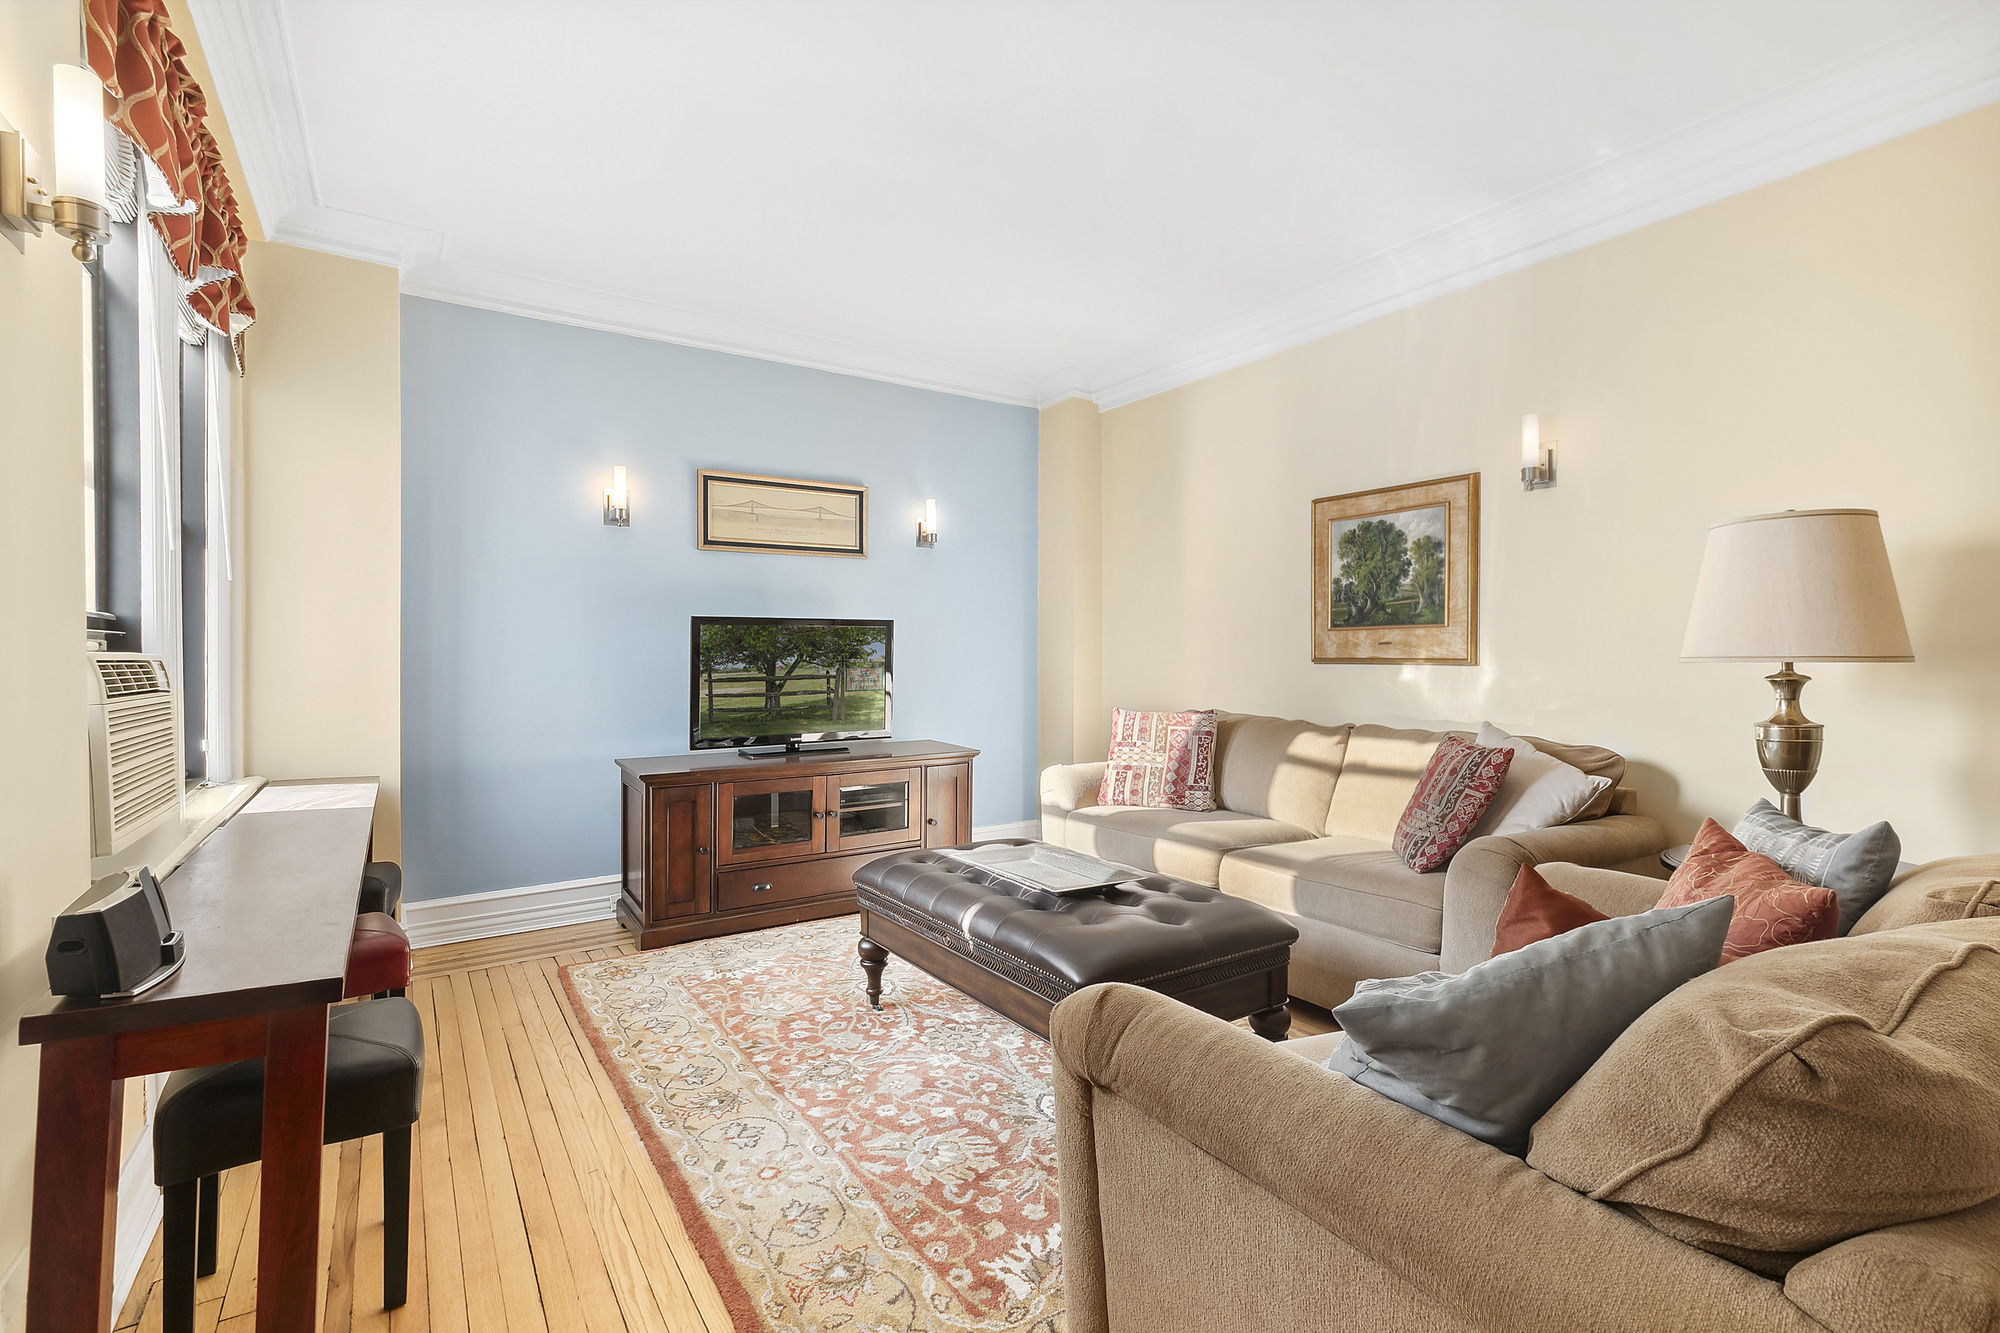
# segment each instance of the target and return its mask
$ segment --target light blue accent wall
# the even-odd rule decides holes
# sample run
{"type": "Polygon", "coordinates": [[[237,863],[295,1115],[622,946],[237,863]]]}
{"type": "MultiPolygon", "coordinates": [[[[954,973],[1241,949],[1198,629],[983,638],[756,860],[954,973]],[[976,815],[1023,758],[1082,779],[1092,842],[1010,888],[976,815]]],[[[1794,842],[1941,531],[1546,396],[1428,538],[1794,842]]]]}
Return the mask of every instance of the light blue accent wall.
{"type": "Polygon", "coordinates": [[[408,897],[422,899],[616,874],[620,866],[618,758],[687,751],[689,618],[695,614],[888,618],[895,620],[894,736],[975,746],[974,825],[1028,820],[1035,813],[1037,413],[1029,409],[408,297],[402,298],[404,863],[408,897]],[[866,484],[870,489],[869,556],[857,559],[696,551],[694,481],[699,467],[866,484]],[[604,527],[601,500],[615,463],[629,468],[631,527],[604,527]],[[933,551],[915,547],[915,521],[926,496],[938,499],[941,541],[933,551]]]}

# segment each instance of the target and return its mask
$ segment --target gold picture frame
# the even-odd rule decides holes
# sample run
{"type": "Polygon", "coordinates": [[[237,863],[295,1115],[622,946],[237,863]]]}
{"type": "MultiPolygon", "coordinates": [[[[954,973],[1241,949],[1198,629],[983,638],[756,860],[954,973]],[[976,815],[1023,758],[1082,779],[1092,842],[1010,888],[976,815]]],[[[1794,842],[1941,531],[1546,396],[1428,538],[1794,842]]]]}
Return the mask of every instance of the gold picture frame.
{"type": "Polygon", "coordinates": [[[697,545],[700,550],[778,553],[856,558],[867,558],[869,489],[865,486],[699,469],[697,473],[697,545]]]}
{"type": "Polygon", "coordinates": [[[1479,473],[1315,499],[1312,503],[1312,661],[1319,663],[1476,665],[1477,661],[1479,473]]]}

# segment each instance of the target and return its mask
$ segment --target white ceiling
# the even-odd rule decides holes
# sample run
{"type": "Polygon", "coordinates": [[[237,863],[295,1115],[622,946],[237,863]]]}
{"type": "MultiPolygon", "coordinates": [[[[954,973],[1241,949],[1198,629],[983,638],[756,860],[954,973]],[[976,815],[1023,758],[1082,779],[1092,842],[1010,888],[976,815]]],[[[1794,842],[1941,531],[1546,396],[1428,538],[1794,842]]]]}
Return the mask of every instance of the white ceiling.
{"type": "Polygon", "coordinates": [[[781,0],[192,0],[199,31],[265,230],[274,237],[401,265],[406,292],[1030,404],[1081,391],[1111,406],[1696,205],[2000,98],[2000,5],[1949,0],[781,0]]]}

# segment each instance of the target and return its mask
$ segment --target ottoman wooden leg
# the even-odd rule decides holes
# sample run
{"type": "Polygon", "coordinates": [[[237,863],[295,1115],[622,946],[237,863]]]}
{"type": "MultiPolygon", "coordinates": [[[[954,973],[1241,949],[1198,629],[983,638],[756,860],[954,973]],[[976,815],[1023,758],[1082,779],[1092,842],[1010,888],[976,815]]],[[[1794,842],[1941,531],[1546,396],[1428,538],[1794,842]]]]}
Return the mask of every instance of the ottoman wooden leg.
{"type": "Polygon", "coordinates": [[[1269,1041],[1280,1042],[1287,1039],[1291,1023],[1288,1005],[1281,1004],[1272,1008],[1261,1011],[1250,1016],[1249,1023],[1255,1033],[1269,1041]]]}
{"type": "Polygon", "coordinates": [[[866,993],[871,1006],[879,1011],[881,1007],[882,972],[890,954],[882,945],[864,936],[858,941],[857,950],[866,979],[866,993]]]}

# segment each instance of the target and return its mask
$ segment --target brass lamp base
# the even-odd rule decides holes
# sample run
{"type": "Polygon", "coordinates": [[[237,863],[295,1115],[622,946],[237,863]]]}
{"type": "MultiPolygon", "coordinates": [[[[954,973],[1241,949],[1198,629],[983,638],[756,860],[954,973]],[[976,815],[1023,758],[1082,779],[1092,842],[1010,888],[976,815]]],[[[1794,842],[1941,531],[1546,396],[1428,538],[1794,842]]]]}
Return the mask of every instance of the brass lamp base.
{"type": "Polygon", "coordinates": [[[1786,661],[1780,671],[1765,678],[1773,685],[1778,707],[1771,716],[1755,728],[1758,757],[1767,778],[1780,795],[1780,810],[1790,819],[1801,820],[1800,794],[1815,778],[1823,747],[1823,726],[1804,717],[1799,702],[1803,687],[1811,678],[1795,672],[1792,663],[1786,661]]]}

